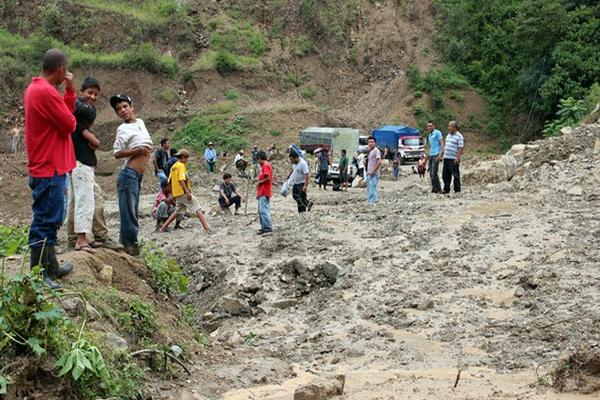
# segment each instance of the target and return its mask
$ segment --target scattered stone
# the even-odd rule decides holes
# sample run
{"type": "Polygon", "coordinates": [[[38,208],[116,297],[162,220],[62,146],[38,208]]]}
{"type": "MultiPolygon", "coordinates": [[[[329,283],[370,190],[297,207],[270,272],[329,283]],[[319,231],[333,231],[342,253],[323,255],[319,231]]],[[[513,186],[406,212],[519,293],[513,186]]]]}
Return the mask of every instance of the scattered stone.
{"type": "Polygon", "coordinates": [[[293,298],[289,298],[291,299],[285,299],[273,301],[274,302],[269,303],[269,306],[280,309],[285,309],[296,306],[298,304],[298,300],[293,298]]]}
{"type": "Polygon", "coordinates": [[[129,346],[126,340],[119,336],[113,333],[109,333],[104,336],[108,345],[114,349],[114,350],[119,352],[123,352],[128,350],[129,346]]]}
{"type": "Polygon", "coordinates": [[[183,352],[183,350],[180,346],[176,345],[172,345],[169,350],[175,357],[179,357],[183,352]]]}
{"type": "Polygon", "coordinates": [[[327,278],[330,283],[335,283],[341,270],[341,268],[336,264],[330,261],[326,261],[323,266],[323,273],[327,278]]]}
{"type": "Polygon", "coordinates": [[[428,299],[424,301],[417,306],[417,310],[423,311],[428,310],[434,307],[434,303],[433,300],[429,299],[428,299]]]}
{"type": "Polygon", "coordinates": [[[345,382],[345,374],[339,374],[339,375],[324,377],[319,377],[307,384],[299,387],[295,390],[294,396],[294,400],[326,400],[334,396],[338,396],[343,394],[345,382]]]}
{"type": "Polygon", "coordinates": [[[583,187],[579,185],[573,185],[567,192],[567,194],[570,196],[582,196],[583,194],[583,187]]]}
{"type": "Polygon", "coordinates": [[[223,303],[223,307],[225,311],[234,316],[238,315],[249,314],[250,312],[250,307],[247,301],[231,297],[223,297],[222,299],[223,303]]]}
{"type": "Polygon", "coordinates": [[[98,279],[103,283],[109,285],[111,285],[113,281],[113,267],[109,265],[103,265],[98,273],[98,279]]]}
{"type": "Polygon", "coordinates": [[[522,297],[526,295],[526,293],[525,289],[521,286],[519,286],[515,291],[515,297],[522,297]]]}

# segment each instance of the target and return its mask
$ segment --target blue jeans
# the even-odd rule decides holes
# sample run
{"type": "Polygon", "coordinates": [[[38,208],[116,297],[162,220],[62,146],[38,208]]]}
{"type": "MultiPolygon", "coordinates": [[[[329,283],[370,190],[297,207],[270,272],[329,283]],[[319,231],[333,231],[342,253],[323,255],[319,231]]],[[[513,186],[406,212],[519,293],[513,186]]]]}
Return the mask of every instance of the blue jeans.
{"type": "Polygon", "coordinates": [[[138,244],[138,240],[139,224],[138,220],[139,200],[141,188],[142,175],[133,169],[125,166],[119,173],[117,177],[117,195],[119,208],[120,222],[120,242],[125,246],[134,246],[138,244]]]}
{"type": "Polygon", "coordinates": [[[265,196],[260,196],[258,199],[259,216],[261,228],[262,232],[268,232],[272,231],[272,224],[270,210],[270,199],[265,196]]]}
{"type": "Polygon", "coordinates": [[[377,186],[379,179],[379,175],[371,176],[367,173],[367,188],[368,202],[371,204],[376,204],[378,201],[377,186]]]}
{"type": "Polygon", "coordinates": [[[158,177],[159,181],[158,192],[161,192],[163,183],[168,181],[168,179],[166,173],[162,170],[159,169],[156,175],[158,177]]]}
{"type": "Polygon", "coordinates": [[[29,233],[29,245],[32,247],[42,247],[46,239],[46,246],[57,244],[57,232],[63,222],[65,216],[64,207],[65,175],[54,175],[53,177],[47,178],[41,178],[29,177],[29,185],[32,191],[33,203],[32,205],[33,217],[29,233]]]}

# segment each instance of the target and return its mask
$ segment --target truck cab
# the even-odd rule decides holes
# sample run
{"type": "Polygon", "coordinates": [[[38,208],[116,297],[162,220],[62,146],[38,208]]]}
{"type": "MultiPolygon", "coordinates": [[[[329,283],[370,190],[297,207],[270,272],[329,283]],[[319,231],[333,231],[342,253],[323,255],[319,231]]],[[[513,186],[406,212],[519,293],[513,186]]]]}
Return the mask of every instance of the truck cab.
{"type": "Polygon", "coordinates": [[[424,140],[419,136],[400,136],[398,143],[398,152],[397,154],[401,164],[405,164],[404,163],[409,160],[414,161],[425,155],[425,151],[424,140]]]}

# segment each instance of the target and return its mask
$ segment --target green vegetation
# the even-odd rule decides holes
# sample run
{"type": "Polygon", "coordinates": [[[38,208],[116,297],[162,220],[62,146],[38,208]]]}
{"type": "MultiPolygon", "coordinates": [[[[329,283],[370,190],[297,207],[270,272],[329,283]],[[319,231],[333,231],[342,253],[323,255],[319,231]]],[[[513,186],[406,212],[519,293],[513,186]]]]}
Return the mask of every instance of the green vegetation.
{"type": "Polygon", "coordinates": [[[210,31],[209,41],[211,50],[204,52],[194,64],[191,71],[215,70],[222,74],[227,74],[232,72],[254,68],[259,62],[259,58],[269,50],[269,46],[265,37],[259,29],[259,28],[249,22],[241,23],[234,20],[224,15],[219,15],[209,21],[208,27],[210,31]]]}
{"type": "Polygon", "coordinates": [[[152,273],[157,290],[168,295],[172,295],[178,293],[187,293],[188,289],[189,279],[182,272],[181,268],[174,259],[167,258],[164,253],[151,244],[146,244],[142,247],[141,256],[143,261],[152,273]]]}
{"type": "Polygon", "coordinates": [[[577,124],[586,115],[587,111],[583,100],[576,100],[570,96],[568,99],[560,100],[560,104],[556,113],[556,119],[552,121],[548,121],[543,132],[546,137],[558,135],[563,127],[577,124]]]}
{"type": "Polygon", "coordinates": [[[148,22],[153,22],[165,20],[177,12],[178,9],[177,0],[146,0],[142,2],[137,1],[131,2],[117,2],[108,0],[82,0],[81,2],[104,10],[132,16],[137,19],[148,22]]]}
{"type": "Polygon", "coordinates": [[[165,103],[170,104],[174,103],[177,99],[177,95],[176,91],[170,88],[165,88],[157,94],[157,98],[161,101],[165,103]]]}
{"type": "MultiPolygon", "coordinates": [[[[109,354],[105,359],[95,337],[87,328],[85,317],[79,327],[63,313],[62,309],[56,304],[60,298],[53,292],[47,293],[41,275],[41,269],[37,266],[30,274],[19,274],[9,277],[1,275],[0,296],[0,358],[5,366],[0,373],[0,394],[6,394],[9,386],[16,380],[20,372],[19,365],[29,363],[54,365],[55,373],[69,381],[65,384],[79,398],[87,400],[110,397],[125,399],[134,399],[138,395],[142,374],[137,366],[121,355],[109,354]],[[13,363],[19,356],[19,364],[13,363]]],[[[7,250],[4,255],[12,255],[7,250]]]]}
{"type": "Polygon", "coordinates": [[[225,98],[229,100],[236,100],[239,96],[238,92],[233,89],[227,89],[225,93],[225,98]]]}
{"type": "Polygon", "coordinates": [[[342,56],[347,55],[339,53],[339,49],[347,47],[347,43],[350,33],[350,29],[357,17],[357,5],[356,0],[332,0],[325,2],[320,2],[316,0],[302,0],[300,7],[300,15],[304,24],[309,28],[313,38],[328,42],[331,46],[328,50],[342,56]]]}
{"type": "Polygon", "coordinates": [[[446,107],[446,97],[456,101],[464,100],[456,90],[469,87],[468,80],[451,67],[445,67],[438,70],[431,70],[424,73],[420,72],[416,66],[410,65],[407,70],[406,74],[409,84],[414,91],[415,98],[421,98],[424,92],[429,95],[428,104],[424,100],[419,102],[413,106],[413,114],[415,115],[419,127],[424,127],[427,121],[433,119],[437,121],[445,121],[453,119],[453,115],[446,107]]]}
{"type": "Polygon", "coordinates": [[[308,36],[304,35],[300,35],[297,39],[295,44],[294,53],[299,56],[305,56],[315,51],[314,43],[312,41],[308,36]]]}
{"type": "Polygon", "coordinates": [[[173,77],[177,75],[179,67],[176,61],[172,58],[161,54],[152,44],[146,43],[133,47],[129,50],[110,54],[99,52],[89,52],[65,45],[52,37],[40,35],[33,35],[26,38],[18,35],[14,35],[0,28],[0,72],[6,76],[17,77],[19,85],[24,86],[31,76],[38,73],[40,66],[40,61],[45,51],[53,47],[61,48],[68,54],[70,66],[103,67],[138,69],[156,73],[163,73],[173,77]]]}
{"type": "Polygon", "coordinates": [[[301,89],[300,94],[304,99],[312,99],[316,94],[316,89],[310,86],[306,86],[301,89]]]}
{"type": "MultiPolygon", "coordinates": [[[[523,131],[540,131],[544,120],[556,120],[556,125],[560,125],[562,116],[556,113],[566,108],[562,101],[572,97],[576,101],[582,100],[590,94],[593,86],[600,78],[600,3],[593,1],[539,0],[511,0],[499,2],[483,2],[476,0],[434,0],[438,13],[438,27],[437,44],[446,61],[453,65],[488,97],[490,117],[487,128],[497,134],[505,135],[508,120],[518,114],[526,115],[528,124],[522,127],[523,131]]],[[[591,111],[590,104],[585,104],[585,112],[591,111]]]]}
{"type": "Polygon", "coordinates": [[[0,258],[15,254],[21,254],[27,252],[28,234],[28,227],[11,227],[0,225],[0,258]]]}
{"type": "Polygon", "coordinates": [[[280,130],[271,130],[270,133],[271,136],[275,137],[279,137],[283,135],[283,132],[280,130]]]}
{"type": "Polygon", "coordinates": [[[222,147],[236,151],[249,145],[243,136],[253,128],[252,124],[243,116],[234,114],[237,110],[236,106],[230,102],[215,105],[204,110],[199,113],[180,130],[176,132],[173,138],[174,144],[178,147],[191,147],[197,150],[203,151],[208,142],[213,142],[222,147]]]}
{"type": "Polygon", "coordinates": [[[130,303],[125,309],[122,305],[115,304],[116,309],[120,309],[115,316],[120,325],[121,329],[132,336],[133,341],[138,342],[144,339],[151,339],[158,327],[156,320],[156,316],[154,308],[151,304],[147,303],[136,297],[130,303]]]}

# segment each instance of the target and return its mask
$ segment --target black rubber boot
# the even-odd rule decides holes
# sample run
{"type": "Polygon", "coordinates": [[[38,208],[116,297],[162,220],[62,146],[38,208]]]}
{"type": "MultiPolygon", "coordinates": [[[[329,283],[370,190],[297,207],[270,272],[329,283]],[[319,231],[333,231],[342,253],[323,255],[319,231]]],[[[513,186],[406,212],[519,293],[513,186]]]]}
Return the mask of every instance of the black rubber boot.
{"type": "Polygon", "coordinates": [[[41,247],[37,247],[35,248],[31,248],[30,263],[30,269],[33,269],[35,266],[40,265],[42,269],[43,280],[52,290],[61,291],[63,290],[63,287],[59,284],[53,281],[48,271],[49,267],[48,256],[47,248],[41,247]]]}
{"type": "Polygon", "coordinates": [[[59,263],[56,256],[55,246],[51,245],[46,248],[48,260],[48,264],[49,274],[51,278],[56,279],[61,277],[71,272],[74,266],[71,263],[67,262],[61,265],[59,263]]]}

